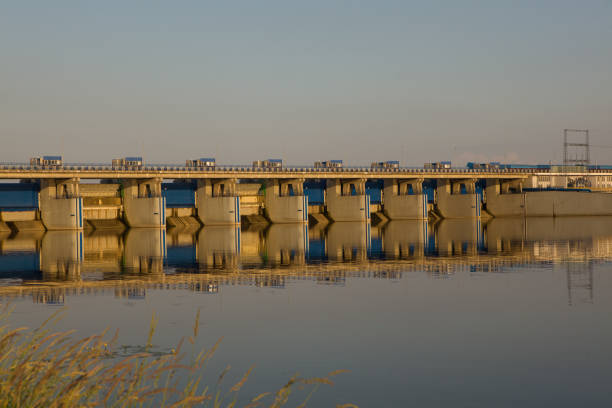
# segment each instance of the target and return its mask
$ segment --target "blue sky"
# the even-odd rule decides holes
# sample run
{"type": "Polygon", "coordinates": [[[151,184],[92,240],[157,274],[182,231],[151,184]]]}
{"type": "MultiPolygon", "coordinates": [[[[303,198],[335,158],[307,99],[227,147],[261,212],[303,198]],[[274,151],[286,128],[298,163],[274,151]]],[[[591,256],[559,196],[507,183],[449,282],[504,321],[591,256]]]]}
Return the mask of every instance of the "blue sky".
{"type": "MultiPolygon", "coordinates": [[[[137,154],[152,162],[183,162],[186,158],[214,156],[222,163],[245,163],[261,158],[280,157],[291,163],[306,164],[315,160],[341,158],[354,165],[395,158],[410,166],[436,160],[542,162],[562,160],[562,128],[590,128],[594,145],[612,145],[612,1],[330,1],[163,1],[0,1],[0,129],[2,161],[23,161],[36,154],[60,153],[69,161],[109,162],[112,157],[137,154]]],[[[612,149],[601,148],[591,154],[599,162],[612,163],[612,149]]]]}

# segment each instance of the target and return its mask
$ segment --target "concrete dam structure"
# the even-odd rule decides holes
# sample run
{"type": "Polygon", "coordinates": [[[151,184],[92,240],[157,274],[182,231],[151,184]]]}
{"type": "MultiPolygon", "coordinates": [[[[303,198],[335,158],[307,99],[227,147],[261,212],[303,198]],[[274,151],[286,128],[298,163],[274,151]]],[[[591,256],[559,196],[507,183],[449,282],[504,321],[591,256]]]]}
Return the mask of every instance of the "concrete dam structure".
{"type": "Polygon", "coordinates": [[[144,166],[140,157],[136,164],[104,166],[94,165],[64,165],[59,162],[48,165],[0,165],[0,212],[0,230],[78,230],[86,228],[103,229],[124,226],[162,228],[169,226],[191,227],[261,223],[285,224],[292,223],[328,224],[332,222],[442,219],[520,217],[600,216],[612,214],[612,169],[581,166],[558,166],[518,168],[507,167],[459,168],[438,167],[428,168],[400,168],[396,162],[375,163],[370,167],[340,167],[338,161],[324,162],[334,166],[296,167],[282,167],[280,160],[270,160],[268,166],[218,166],[213,162],[198,166],[144,166]]]}

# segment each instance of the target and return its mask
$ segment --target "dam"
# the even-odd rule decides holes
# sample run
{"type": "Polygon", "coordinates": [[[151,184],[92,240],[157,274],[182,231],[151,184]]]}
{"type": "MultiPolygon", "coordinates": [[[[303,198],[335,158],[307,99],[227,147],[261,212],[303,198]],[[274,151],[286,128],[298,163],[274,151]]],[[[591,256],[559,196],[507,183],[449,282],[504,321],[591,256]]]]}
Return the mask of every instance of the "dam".
{"type": "Polygon", "coordinates": [[[483,219],[506,217],[528,217],[599,216],[612,215],[612,166],[566,166],[544,165],[522,166],[468,163],[467,167],[453,168],[444,162],[430,164],[420,168],[401,167],[395,161],[375,163],[370,167],[343,167],[341,161],[316,162],[314,166],[283,166],[280,160],[272,159],[241,166],[218,165],[211,158],[188,161],[186,165],[144,165],[141,158],[115,159],[111,165],[63,164],[60,156],[48,156],[46,160],[35,158],[28,164],[0,164],[0,231],[105,229],[126,226],[138,228],[189,227],[252,224],[328,224],[345,221],[378,223],[393,220],[483,219]]]}

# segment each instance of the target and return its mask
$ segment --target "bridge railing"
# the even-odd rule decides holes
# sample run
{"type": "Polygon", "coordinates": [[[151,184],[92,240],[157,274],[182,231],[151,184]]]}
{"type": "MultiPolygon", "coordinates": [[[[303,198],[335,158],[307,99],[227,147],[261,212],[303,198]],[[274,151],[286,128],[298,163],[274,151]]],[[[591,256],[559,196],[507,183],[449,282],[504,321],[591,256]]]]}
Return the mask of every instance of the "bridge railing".
{"type": "MultiPolygon", "coordinates": [[[[184,165],[170,164],[148,164],[140,167],[126,166],[113,166],[109,164],[97,163],[66,163],[61,166],[50,166],[32,165],[28,163],[10,162],[0,162],[0,170],[33,171],[87,171],[110,172],[125,171],[136,172],[165,172],[208,173],[233,171],[238,172],[259,172],[263,173],[286,172],[317,173],[345,173],[356,172],[376,174],[381,173],[405,173],[428,174],[432,173],[439,174],[518,174],[551,173],[551,168],[539,168],[535,167],[475,169],[460,167],[445,169],[408,166],[396,168],[375,168],[364,166],[346,166],[338,168],[323,168],[311,166],[284,166],[280,168],[268,167],[254,167],[250,165],[231,165],[219,164],[213,167],[188,167],[184,165]]],[[[588,168],[588,173],[612,173],[612,168],[588,168]]]]}
{"type": "Polygon", "coordinates": [[[421,173],[503,173],[548,172],[548,169],[476,169],[461,168],[441,169],[431,169],[412,167],[388,168],[376,168],[356,166],[350,166],[339,168],[329,168],[301,167],[286,166],[281,168],[256,167],[248,166],[240,166],[218,165],[214,167],[190,167],[174,165],[149,165],[136,167],[124,166],[117,166],[93,164],[67,164],[60,166],[46,166],[11,163],[0,163],[0,170],[49,171],[65,170],[72,171],[127,171],[142,172],[159,171],[192,172],[239,171],[246,172],[302,172],[325,173],[342,173],[353,172],[376,173],[398,173],[402,172],[421,173]]]}

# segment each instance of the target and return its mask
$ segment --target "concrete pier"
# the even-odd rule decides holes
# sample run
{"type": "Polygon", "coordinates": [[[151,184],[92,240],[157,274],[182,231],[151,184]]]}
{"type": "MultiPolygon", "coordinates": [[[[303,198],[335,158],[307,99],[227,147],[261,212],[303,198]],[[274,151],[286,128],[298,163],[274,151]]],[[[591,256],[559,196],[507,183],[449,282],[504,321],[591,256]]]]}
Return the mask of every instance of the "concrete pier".
{"type": "Polygon", "coordinates": [[[204,179],[197,181],[196,200],[197,213],[200,220],[204,225],[231,225],[240,224],[240,204],[235,179],[204,179]]]}
{"type": "Polygon", "coordinates": [[[477,179],[437,179],[437,208],[443,218],[477,218],[481,216],[481,196],[476,193],[475,184],[477,179]]]}
{"type": "Polygon", "coordinates": [[[369,196],[365,194],[365,183],[366,179],[328,179],[326,189],[326,203],[327,215],[334,221],[370,221],[370,201],[369,196]]]}
{"type": "Polygon", "coordinates": [[[161,193],[161,179],[155,178],[153,179],[130,179],[122,180],[122,190],[124,214],[125,221],[129,226],[138,228],[143,227],[165,227],[166,223],[165,209],[165,200],[161,193]]]}
{"type": "Polygon", "coordinates": [[[488,179],[486,182],[485,194],[486,202],[486,208],[489,213],[495,217],[514,216],[525,216],[525,196],[522,192],[523,180],[488,179]]]}
{"type": "Polygon", "coordinates": [[[39,206],[42,221],[46,229],[51,230],[79,230],[83,228],[83,201],[80,195],[79,188],[79,179],[74,178],[68,179],[42,179],[41,182],[39,206]]]}
{"type": "Polygon", "coordinates": [[[428,215],[427,210],[427,198],[423,193],[423,179],[410,179],[406,180],[396,179],[384,179],[383,196],[383,211],[386,216],[392,220],[413,220],[427,219],[428,215]]]}
{"type": "Polygon", "coordinates": [[[264,192],[264,207],[267,218],[273,223],[304,223],[308,222],[308,198],[304,195],[304,191],[303,187],[304,179],[279,179],[277,180],[266,180],[264,192]]]}

